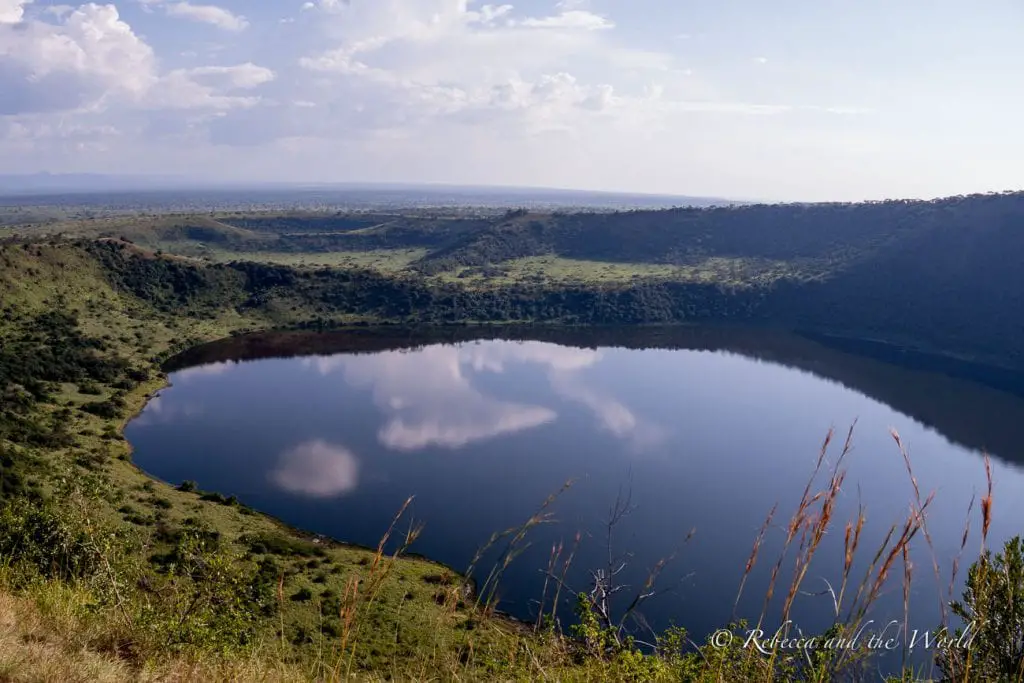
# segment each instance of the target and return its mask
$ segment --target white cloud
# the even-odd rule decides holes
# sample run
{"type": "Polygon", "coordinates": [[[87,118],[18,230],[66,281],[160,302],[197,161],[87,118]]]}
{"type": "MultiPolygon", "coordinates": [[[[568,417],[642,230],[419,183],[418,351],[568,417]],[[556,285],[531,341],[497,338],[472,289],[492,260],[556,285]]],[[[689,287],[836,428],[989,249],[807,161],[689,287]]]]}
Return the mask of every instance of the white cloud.
{"type": "Polygon", "coordinates": [[[208,78],[225,86],[231,88],[251,89],[275,79],[275,73],[270,69],[249,62],[234,66],[207,66],[193,68],[187,71],[188,75],[197,80],[202,80],[208,78]]]}
{"type": "Polygon", "coordinates": [[[483,0],[316,0],[285,25],[278,19],[289,12],[249,16],[260,28],[258,45],[236,33],[248,20],[207,0],[134,0],[152,13],[145,31],[163,51],[159,56],[113,5],[52,5],[0,0],[0,118],[0,166],[5,170],[90,170],[227,174],[238,180],[301,175],[323,180],[428,180],[614,187],[628,181],[636,189],[717,193],[707,185],[727,176],[766,177],[746,140],[771,136],[777,146],[837,125],[825,123],[826,117],[863,115],[870,110],[840,101],[762,100],[756,94],[789,93],[726,80],[703,50],[707,36],[694,36],[685,63],[702,65],[695,76],[667,41],[637,40],[589,3],[570,0],[530,6],[483,0]],[[224,27],[220,46],[210,46],[204,28],[162,19],[167,13],[224,27]],[[360,161],[342,168],[335,163],[340,154],[360,161]],[[56,135],[59,122],[75,135],[56,135]],[[70,156],[74,150],[97,152],[91,156],[70,156]]]}
{"type": "Polygon", "coordinates": [[[32,0],[0,0],[0,23],[17,23],[21,21],[24,15],[24,6],[32,2],[32,0]]]}
{"type": "Polygon", "coordinates": [[[359,462],[355,455],[345,447],[317,440],[299,444],[281,455],[277,467],[268,475],[271,481],[287,492],[318,498],[328,498],[350,492],[358,486],[359,462]]]}
{"type": "Polygon", "coordinates": [[[216,75],[227,81],[219,89],[213,85],[201,82],[204,75],[201,71],[205,66],[197,69],[182,69],[172,71],[160,78],[158,87],[152,88],[141,106],[146,109],[153,110],[166,109],[170,110],[201,109],[217,111],[254,107],[261,101],[259,96],[228,95],[221,91],[225,86],[229,89],[244,87],[232,82],[229,72],[217,72],[216,75]]]}
{"type": "Polygon", "coordinates": [[[87,4],[68,14],[60,24],[29,21],[16,24],[0,24],[0,91],[4,92],[2,114],[81,108],[99,103],[109,96],[141,97],[156,80],[156,60],[152,49],[133,32],[130,26],[121,20],[114,5],[87,4]]]}
{"type": "Polygon", "coordinates": [[[176,17],[209,24],[228,31],[241,31],[247,28],[250,23],[243,17],[235,14],[226,9],[212,5],[197,5],[186,1],[169,3],[165,7],[165,11],[169,16],[176,17]]]}
{"type": "Polygon", "coordinates": [[[614,28],[615,24],[603,17],[585,10],[570,10],[564,11],[557,15],[540,18],[528,18],[518,23],[522,26],[536,28],[596,30],[604,30],[614,28]]]}
{"type": "MultiPolygon", "coordinates": [[[[69,13],[58,13],[58,24],[34,20],[0,24],[0,92],[4,93],[0,107],[0,116],[66,111],[85,113],[108,110],[119,105],[146,109],[163,108],[203,108],[221,110],[255,105],[260,98],[227,95],[224,91],[255,88],[274,79],[274,71],[249,62],[233,66],[208,66],[160,73],[155,52],[120,16],[114,5],[85,4],[69,13]]],[[[37,124],[44,129],[48,123],[42,122],[37,124]]],[[[10,7],[4,7],[10,17],[10,7]]]]}
{"type": "MultiPolygon", "coordinates": [[[[607,83],[586,84],[560,66],[573,62],[595,60],[607,65],[635,58],[626,68],[644,68],[650,65],[649,53],[617,49],[594,36],[595,31],[579,29],[610,28],[612,23],[582,10],[571,10],[552,17],[513,20],[511,5],[485,5],[472,11],[460,0],[421,0],[417,2],[380,1],[375,3],[320,3],[317,7],[332,15],[331,34],[340,46],[301,58],[300,65],[311,72],[332,75],[338,87],[351,92],[348,100],[386,102],[392,116],[381,117],[378,127],[387,129],[389,119],[414,124],[449,116],[471,125],[517,120],[527,133],[571,128],[579,116],[587,112],[607,110],[615,101],[613,87],[607,83]]],[[[669,58],[661,57],[659,67],[669,58]]]]}
{"type": "Polygon", "coordinates": [[[340,0],[311,0],[303,3],[301,7],[303,11],[318,9],[325,11],[333,11],[335,10],[345,3],[340,0]]]}

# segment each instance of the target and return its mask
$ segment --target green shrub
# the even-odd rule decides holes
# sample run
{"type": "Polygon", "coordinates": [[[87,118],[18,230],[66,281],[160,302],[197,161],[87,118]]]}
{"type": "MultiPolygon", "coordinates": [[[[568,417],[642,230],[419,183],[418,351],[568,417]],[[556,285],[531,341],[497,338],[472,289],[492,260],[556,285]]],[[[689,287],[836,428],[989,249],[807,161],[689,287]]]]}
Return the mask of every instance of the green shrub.
{"type": "Polygon", "coordinates": [[[322,548],[311,542],[278,534],[266,532],[248,536],[243,539],[249,546],[251,552],[255,554],[267,554],[283,556],[316,557],[323,557],[326,553],[322,548]]]}
{"type": "Polygon", "coordinates": [[[951,605],[952,612],[964,621],[965,627],[956,630],[955,638],[969,644],[969,648],[955,646],[942,649],[939,664],[948,680],[1020,680],[1024,672],[1024,543],[1019,535],[1007,541],[1002,552],[993,557],[990,550],[971,566],[962,599],[951,605]]]}
{"type": "Polygon", "coordinates": [[[83,526],[74,522],[67,513],[50,504],[36,504],[24,499],[14,499],[0,510],[0,557],[9,558],[21,566],[35,570],[44,577],[69,580],[93,575],[100,568],[101,558],[95,545],[85,532],[83,526]]]}
{"type": "Polygon", "coordinates": [[[102,393],[102,389],[97,383],[89,381],[85,381],[79,384],[78,389],[79,393],[87,395],[99,395],[102,393]]]}
{"type": "Polygon", "coordinates": [[[103,401],[86,403],[80,408],[85,412],[92,414],[105,419],[113,419],[119,416],[124,407],[123,400],[113,398],[103,401]]]}

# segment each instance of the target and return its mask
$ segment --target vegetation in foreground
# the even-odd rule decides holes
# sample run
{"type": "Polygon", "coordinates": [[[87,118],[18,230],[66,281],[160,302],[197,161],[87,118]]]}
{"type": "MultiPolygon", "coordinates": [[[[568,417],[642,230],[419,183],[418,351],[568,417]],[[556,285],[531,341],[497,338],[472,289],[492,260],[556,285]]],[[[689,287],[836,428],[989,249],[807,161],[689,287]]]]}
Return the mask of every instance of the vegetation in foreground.
{"type": "MultiPolygon", "coordinates": [[[[623,629],[626,614],[611,614],[606,597],[619,590],[610,572],[596,574],[594,584],[580,594],[561,584],[572,548],[553,549],[543,605],[575,601],[579,622],[564,631],[542,612],[536,624],[515,623],[497,614],[491,599],[502,569],[475,571],[476,591],[463,575],[403,554],[419,532],[400,512],[378,549],[360,549],[302,535],[215,493],[154,483],[133,467],[119,427],[163,381],[157,364],[178,348],[240,330],[297,324],[312,319],[345,323],[373,319],[395,302],[374,288],[392,286],[409,295],[413,311],[423,310],[414,284],[390,284],[361,271],[327,275],[248,265],[207,269],[110,241],[77,243],[11,243],[1,248],[3,320],[0,324],[0,506],[0,678],[7,680],[306,680],[310,679],[825,680],[870,675],[869,651],[819,651],[809,657],[775,648],[768,656],[742,646],[743,636],[724,648],[690,642],[682,630],[673,630],[644,647],[623,629]]],[[[785,527],[786,553],[769,561],[780,582],[769,591],[787,612],[807,575],[821,537],[844,526],[847,549],[836,597],[836,625],[826,638],[852,634],[885,584],[901,580],[908,593],[915,571],[907,562],[911,543],[928,542],[927,512],[931,499],[915,490],[911,513],[883,539],[860,538],[864,519],[833,520],[834,499],[843,485],[845,446],[832,467],[824,467],[827,439],[815,474],[785,527]],[[874,558],[865,577],[849,575],[856,556],[874,558]]],[[[989,489],[978,505],[981,554],[967,573],[963,602],[952,607],[953,616],[982,627],[968,650],[950,650],[936,673],[950,680],[1021,680],[1024,572],[1019,541],[1013,541],[993,556],[985,546],[994,503],[989,489]]],[[[497,539],[510,560],[546,511],[497,539]]],[[[771,515],[755,542],[746,573],[758,563],[762,538],[775,521],[771,515]]],[[[639,598],[654,598],[657,576],[639,598]]],[[[951,570],[951,585],[959,578],[960,557],[951,570]]]]}

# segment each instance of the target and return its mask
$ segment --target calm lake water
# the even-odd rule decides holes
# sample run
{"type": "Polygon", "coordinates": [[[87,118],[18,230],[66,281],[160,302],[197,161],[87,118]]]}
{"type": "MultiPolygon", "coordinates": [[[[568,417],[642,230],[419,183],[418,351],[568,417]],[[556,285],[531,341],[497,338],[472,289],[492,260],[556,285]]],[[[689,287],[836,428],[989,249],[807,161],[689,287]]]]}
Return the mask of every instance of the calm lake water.
{"type": "MultiPolygon", "coordinates": [[[[484,333],[467,330],[429,337],[393,332],[338,333],[313,337],[297,335],[228,340],[185,355],[179,363],[203,363],[174,371],[167,388],[126,429],[140,468],[175,485],[188,478],[299,527],[349,542],[374,546],[405,499],[414,494],[412,514],[427,526],[413,550],[462,571],[493,532],[521,524],[568,479],[575,482],[550,508],[556,520],[531,532],[532,546],[511,566],[502,583],[503,608],[518,617],[534,618],[552,544],[583,535],[567,582],[576,590],[588,589],[590,570],[607,566],[606,520],[617,495],[628,492],[632,510],[613,531],[613,553],[629,555],[621,575],[623,608],[660,558],[673,557],[657,583],[668,591],[645,604],[641,614],[656,630],[675,622],[699,639],[737,614],[756,622],[788,522],[812,473],[827,430],[837,428],[825,469],[834,463],[850,425],[857,421],[833,527],[816,554],[803,589],[816,594],[841,580],[844,525],[862,503],[868,517],[855,576],[858,580],[891,524],[905,521],[914,494],[890,429],[897,429],[907,447],[923,497],[936,492],[927,522],[942,573],[938,588],[925,538],[915,539],[910,629],[938,626],[940,596],[947,596],[952,558],[957,554],[970,500],[987,486],[981,450],[991,452],[996,498],[989,546],[1024,530],[1024,456],[1024,399],[939,374],[910,371],[781,334],[685,329],[680,330],[484,333]],[[739,606],[733,609],[747,558],[768,511],[779,504],[739,606]]],[[[833,608],[828,596],[799,595],[793,617],[804,632],[827,627],[833,608]]],[[[903,617],[902,564],[897,565],[873,614],[878,624],[903,617]]],[[[765,630],[772,632],[793,571],[795,546],[785,561],[765,630]]],[[[980,505],[975,504],[964,568],[978,551],[980,505]]],[[[827,485],[825,470],[813,490],[827,485]]]]}

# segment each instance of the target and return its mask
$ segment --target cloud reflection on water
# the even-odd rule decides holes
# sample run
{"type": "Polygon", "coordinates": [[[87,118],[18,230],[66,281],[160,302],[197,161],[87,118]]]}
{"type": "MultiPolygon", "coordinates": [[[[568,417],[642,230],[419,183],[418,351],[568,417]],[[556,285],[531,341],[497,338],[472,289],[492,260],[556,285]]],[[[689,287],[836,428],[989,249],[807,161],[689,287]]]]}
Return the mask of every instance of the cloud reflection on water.
{"type": "Polygon", "coordinates": [[[350,492],[358,486],[359,462],[355,455],[345,447],[320,440],[312,440],[295,446],[281,455],[276,468],[269,475],[270,480],[282,489],[288,492],[316,498],[328,498],[350,492]]]}
{"type": "Polygon", "coordinates": [[[149,400],[141,414],[132,420],[133,426],[139,426],[180,422],[188,418],[203,414],[203,409],[198,403],[187,403],[181,404],[165,403],[163,397],[158,394],[149,400]]]}
{"type": "Polygon", "coordinates": [[[554,391],[564,399],[580,403],[592,411],[601,429],[615,437],[625,441],[635,450],[643,450],[658,446],[668,438],[668,431],[663,427],[638,416],[628,407],[607,393],[590,387],[574,372],[555,371],[549,372],[549,380],[554,391]]]}
{"type": "Polygon", "coordinates": [[[368,356],[341,355],[307,358],[303,363],[323,374],[340,371],[351,386],[370,388],[375,403],[389,418],[377,435],[382,444],[395,450],[413,451],[432,445],[455,449],[474,442],[535,428],[558,419],[556,411],[548,407],[501,400],[484,394],[472,384],[472,373],[503,373],[519,365],[538,365],[545,369],[551,387],[559,397],[585,406],[593,412],[603,430],[638,447],[654,445],[663,438],[665,431],[638,418],[629,408],[606,393],[589,388],[581,376],[582,371],[596,364],[602,358],[599,350],[570,348],[541,342],[488,342],[459,345],[437,345],[414,351],[391,351],[368,356]]]}
{"type": "Polygon", "coordinates": [[[432,445],[455,449],[477,441],[536,427],[554,420],[558,414],[547,408],[505,401],[486,396],[472,386],[464,372],[459,349],[446,346],[435,346],[416,352],[397,351],[358,357],[344,355],[307,359],[308,363],[324,374],[341,370],[350,386],[371,388],[375,403],[390,417],[378,434],[381,443],[395,450],[416,450],[432,445]]]}
{"type": "Polygon", "coordinates": [[[184,369],[179,371],[174,374],[174,381],[186,381],[194,377],[211,376],[216,376],[224,374],[238,365],[236,361],[224,361],[222,362],[216,362],[184,369]]]}

